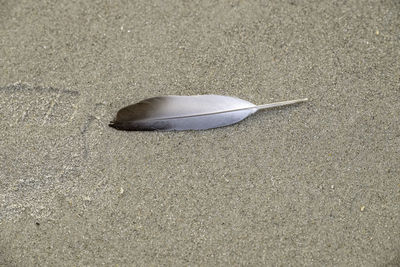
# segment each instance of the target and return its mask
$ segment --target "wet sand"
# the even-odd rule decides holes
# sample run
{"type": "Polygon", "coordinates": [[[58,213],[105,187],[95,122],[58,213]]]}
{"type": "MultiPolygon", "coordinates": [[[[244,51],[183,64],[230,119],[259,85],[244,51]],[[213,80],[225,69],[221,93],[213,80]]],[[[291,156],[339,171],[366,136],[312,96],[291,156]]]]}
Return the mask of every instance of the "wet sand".
{"type": "Polygon", "coordinates": [[[195,1],[188,3],[180,1],[0,1],[0,266],[95,266],[168,265],[333,266],[398,266],[400,262],[400,52],[400,4],[396,1],[304,1],[195,1]],[[307,97],[309,102],[294,106],[260,112],[233,126],[205,131],[171,132],[121,132],[107,126],[119,108],[148,97],[171,94],[180,95],[213,94],[236,96],[260,104],[307,97]]]}

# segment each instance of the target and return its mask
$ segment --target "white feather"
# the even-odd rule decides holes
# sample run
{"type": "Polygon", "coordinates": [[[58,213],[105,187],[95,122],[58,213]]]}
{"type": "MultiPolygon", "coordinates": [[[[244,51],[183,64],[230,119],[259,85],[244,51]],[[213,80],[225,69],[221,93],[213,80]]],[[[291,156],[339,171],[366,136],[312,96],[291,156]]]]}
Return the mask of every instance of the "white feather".
{"type": "Polygon", "coordinates": [[[124,108],[119,111],[116,118],[109,126],[124,130],[202,130],[230,125],[238,122],[244,119],[258,110],[297,103],[299,102],[306,101],[306,99],[295,100],[257,106],[247,101],[234,97],[214,95],[201,95],[197,96],[169,96],[157,97],[144,100],[138,103],[124,108]]]}

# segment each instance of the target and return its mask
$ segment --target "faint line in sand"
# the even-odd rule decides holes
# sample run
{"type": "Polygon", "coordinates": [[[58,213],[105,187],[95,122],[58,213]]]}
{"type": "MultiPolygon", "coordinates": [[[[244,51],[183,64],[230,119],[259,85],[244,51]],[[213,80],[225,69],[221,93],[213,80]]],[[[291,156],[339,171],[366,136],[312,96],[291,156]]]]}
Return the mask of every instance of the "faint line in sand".
{"type": "Polygon", "coordinates": [[[53,97],[50,103],[50,105],[44,117],[43,121],[42,126],[46,123],[48,118],[52,111],[59,98],[61,94],[61,91],[59,91],[55,97],[54,99],[53,97]]]}

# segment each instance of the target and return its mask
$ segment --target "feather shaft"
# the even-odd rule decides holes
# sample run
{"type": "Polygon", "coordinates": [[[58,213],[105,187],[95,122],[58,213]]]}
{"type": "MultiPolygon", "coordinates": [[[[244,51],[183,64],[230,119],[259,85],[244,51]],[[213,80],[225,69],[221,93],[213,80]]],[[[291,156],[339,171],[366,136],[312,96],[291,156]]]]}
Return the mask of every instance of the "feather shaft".
{"type": "Polygon", "coordinates": [[[308,98],[304,98],[304,99],[291,100],[287,101],[277,102],[268,104],[260,105],[257,106],[257,110],[260,110],[272,108],[284,106],[295,104],[308,101],[308,98]]]}

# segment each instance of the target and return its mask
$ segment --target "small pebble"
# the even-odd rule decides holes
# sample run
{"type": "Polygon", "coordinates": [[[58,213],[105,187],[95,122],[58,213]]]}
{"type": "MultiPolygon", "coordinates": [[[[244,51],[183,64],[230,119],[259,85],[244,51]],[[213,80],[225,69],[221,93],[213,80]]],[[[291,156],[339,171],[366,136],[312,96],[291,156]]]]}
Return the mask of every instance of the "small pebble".
{"type": "Polygon", "coordinates": [[[360,210],[362,213],[365,209],[365,206],[361,206],[360,210]]]}

